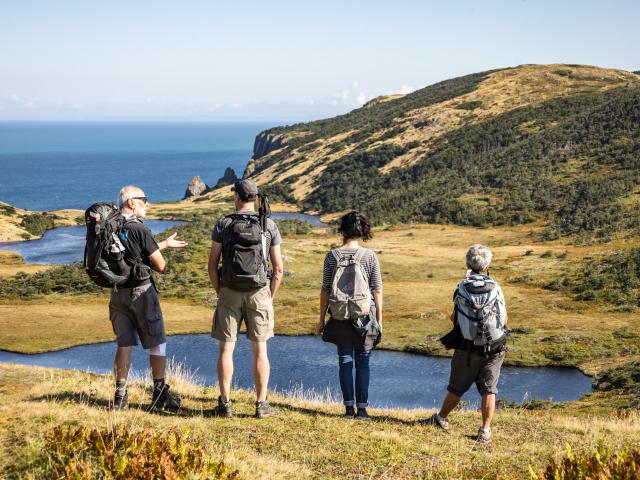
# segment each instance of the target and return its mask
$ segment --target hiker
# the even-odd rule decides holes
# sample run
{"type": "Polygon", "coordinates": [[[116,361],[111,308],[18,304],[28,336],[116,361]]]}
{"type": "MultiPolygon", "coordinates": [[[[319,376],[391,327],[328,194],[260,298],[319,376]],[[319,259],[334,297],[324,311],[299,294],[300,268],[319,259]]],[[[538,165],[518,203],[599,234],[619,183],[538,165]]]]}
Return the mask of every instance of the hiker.
{"type": "Polygon", "coordinates": [[[259,212],[254,211],[259,189],[254,182],[245,179],[236,182],[232,188],[236,212],[218,221],[212,233],[212,242],[208,266],[208,273],[212,284],[218,296],[218,302],[214,313],[211,337],[219,341],[219,355],[217,365],[220,393],[213,415],[228,418],[234,416],[230,394],[233,371],[233,353],[241,323],[245,321],[247,338],[251,341],[253,353],[253,374],[256,391],[255,416],[261,418],[270,416],[272,412],[267,399],[267,391],[270,369],[267,351],[267,340],[273,336],[274,322],[273,300],[279,288],[283,275],[283,266],[280,249],[281,235],[275,222],[269,218],[270,212],[265,197],[261,197],[259,212]],[[268,265],[270,257],[273,271],[269,277],[268,265]],[[222,257],[221,271],[217,267],[222,257]]]}
{"type": "Polygon", "coordinates": [[[368,241],[373,237],[372,224],[364,214],[353,211],[341,217],[339,231],[343,238],[343,246],[331,250],[325,257],[322,284],[320,295],[320,317],[315,331],[322,336],[323,340],[336,344],[339,362],[339,377],[346,417],[366,420],[370,418],[366,409],[368,405],[368,392],[370,376],[369,361],[371,351],[381,338],[383,301],[381,272],[377,257],[373,251],[359,246],[359,240],[368,241]],[[331,315],[329,321],[325,324],[327,309],[331,315]],[[355,390],[353,376],[354,360],[355,362],[355,390]]]}
{"type": "Polygon", "coordinates": [[[474,382],[481,396],[482,424],[478,431],[477,442],[489,443],[492,437],[491,424],[495,409],[495,399],[500,372],[505,355],[507,315],[505,299],[501,287],[489,276],[489,268],[492,258],[492,252],[484,245],[476,244],[470,247],[466,255],[466,262],[468,270],[466,277],[458,286],[454,293],[454,309],[451,315],[454,329],[442,339],[447,348],[455,348],[452,359],[448,391],[439,412],[432,415],[428,422],[445,430],[449,430],[448,415],[458,404],[461,398],[474,382]]]}
{"type": "Polygon", "coordinates": [[[126,264],[132,267],[130,276],[122,286],[112,289],[109,304],[109,313],[114,332],[117,337],[117,348],[114,365],[116,384],[114,403],[114,409],[119,410],[128,407],[128,396],[126,384],[130,366],[132,347],[140,341],[144,349],[149,350],[149,358],[153,382],[153,389],[151,405],[148,411],[177,410],[181,405],[180,399],[169,391],[170,387],[165,382],[166,360],[166,341],[164,324],[156,289],[151,276],[151,269],[161,273],[165,270],[166,262],[160,250],[168,248],[185,248],[188,243],[176,239],[176,232],[161,242],[156,242],[149,228],[142,222],[150,205],[142,189],[132,185],[121,188],[119,195],[119,208],[126,221],[118,236],[124,247],[124,259],[126,264]]]}

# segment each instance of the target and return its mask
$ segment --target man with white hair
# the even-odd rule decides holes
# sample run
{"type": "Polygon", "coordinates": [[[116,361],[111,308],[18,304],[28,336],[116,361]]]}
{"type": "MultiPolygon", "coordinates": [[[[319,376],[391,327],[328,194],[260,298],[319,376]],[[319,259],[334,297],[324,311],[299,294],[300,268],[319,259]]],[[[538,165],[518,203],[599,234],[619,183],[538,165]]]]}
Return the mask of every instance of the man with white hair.
{"type": "Polygon", "coordinates": [[[492,258],[492,252],[484,245],[476,244],[470,247],[466,255],[467,274],[454,293],[454,309],[451,315],[451,320],[458,331],[461,342],[454,346],[455,350],[451,363],[450,378],[446,396],[439,412],[432,415],[428,422],[445,430],[449,429],[448,415],[458,404],[463,394],[475,383],[481,396],[482,425],[478,432],[477,441],[483,443],[490,442],[492,437],[491,424],[495,409],[495,397],[497,393],[497,385],[505,353],[507,315],[505,299],[501,288],[489,275],[489,268],[492,258]]]}
{"type": "Polygon", "coordinates": [[[121,410],[128,406],[128,396],[126,385],[129,370],[132,347],[140,341],[144,349],[148,349],[150,354],[150,364],[154,385],[150,411],[166,410],[177,410],[180,406],[180,399],[171,393],[165,381],[166,359],[166,340],[163,319],[156,290],[151,277],[151,269],[162,273],[167,265],[160,251],[166,248],[183,248],[187,246],[187,242],[176,240],[176,232],[163,241],[157,243],[149,229],[142,222],[150,205],[145,194],[139,187],[131,185],[121,188],[119,195],[119,209],[127,221],[119,235],[121,241],[125,248],[125,262],[132,267],[129,279],[125,285],[111,292],[109,307],[110,320],[117,338],[117,349],[114,364],[116,383],[114,409],[121,410]]]}

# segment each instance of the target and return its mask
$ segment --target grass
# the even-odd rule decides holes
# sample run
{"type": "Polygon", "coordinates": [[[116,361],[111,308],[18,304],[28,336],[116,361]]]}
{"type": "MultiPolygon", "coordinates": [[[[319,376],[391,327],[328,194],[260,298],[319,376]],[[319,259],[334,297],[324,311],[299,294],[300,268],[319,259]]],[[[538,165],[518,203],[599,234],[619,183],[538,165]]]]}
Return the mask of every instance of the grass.
{"type": "MultiPolygon", "coordinates": [[[[183,399],[183,411],[176,415],[152,415],[145,413],[150,394],[148,381],[132,381],[129,386],[131,409],[118,413],[108,410],[113,388],[111,377],[78,372],[0,364],[0,478],[42,478],[42,457],[48,455],[47,440],[56,428],[91,429],[136,433],[147,429],[164,439],[174,431],[202,450],[202,454],[238,472],[242,479],[267,478],[307,479],[422,478],[453,479],[476,478],[529,478],[529,465],[536,471],[542,471],[550,457],[560,461],[568,443],[576,455],[588,454],[602,444],[615,451],[640,442],[640,416],[637,411],[608,411],[601,413],[591,405],[600,405],[609,401],[598,393],[573,404],[561,404],[551,410],[512,408],[497,411],[494,423],[494,443],[480,446],[473,440],[481,415],[476,411],[455,412],[450,416],[452,429],[449,435],[421,423],[433,411],[372,409],[374,420],[368,423],[341,419],[342,405],[300,395],[294,398],[270,394],[271,403],[279,409],[280,416],[262,420],[253,419],[253,392],[233,391],[237,417],[230,420],[209,417],[216,393],[214,388],[196,384],[188,373],[178,368],[171,371],[168,380],[183,399]]],[[[195,473],[191,478],[205,478],[195,473]]]]}
{"type": "MultiPolygon", "coordinates": [[[[640,326],[639,311],[617,312],[601,302],[575,301],[571,292],[544,288],[553,280],[582,264],[584,258],[604,249],[603,245],[577,246],[562,240],[541,242],[538,235],[539,227],[507,227],[480,229],[466,227],[431,225],[415,225],[377,229],[374,240],[366,246],[376,251],[382,267],[385,297],[385,331],[381,348],[439,355],[448,354],[438,343],[438,337],[448,331],[452,291],[465,272],[464,255],[469,245],[479,242],[489,245],[495,254],[491,273],[503,287],[507,301],[511,328],[515,329],[507,364],[536,366],[545,365],[577,366],[591,374],[629,357],[640,358],[640,348],[635,335],[613,335],[621,331],[639,332],[640,326]]],[[[72,296],[63,293],[25,300],[0,300],[0,348],[25,352],[41,351],[112,339],[105,294],[72,296]]],[[[318,315],[318,299],[324,254],[338,241],[338,237],[319,228],[309,234],[285,236],[282,246],[286,275],[275,303],[277,334],[311,334],[318,315]]],[[[161,300],[169,333],[208,332],[216,297],[209,285],[206,270],[209,242],[208,229],[192,226],[189,249],[174,259],[169,257],[170,268],[180,269],[164,276],[166,280],[159,284],[161,300]]],[[[605,247],[619,250],[629,249],[631,245],[619,240],[605,247]]]]}

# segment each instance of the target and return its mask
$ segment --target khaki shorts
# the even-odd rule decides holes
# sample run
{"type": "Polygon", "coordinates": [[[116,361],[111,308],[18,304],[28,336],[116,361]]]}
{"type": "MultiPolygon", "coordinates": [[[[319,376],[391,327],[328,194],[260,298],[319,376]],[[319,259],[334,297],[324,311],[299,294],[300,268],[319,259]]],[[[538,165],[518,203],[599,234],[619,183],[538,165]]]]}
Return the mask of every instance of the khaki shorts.
{"type": "Polygon", "coordinates": [[[260,289],[246,292],[233,290],[226,287],[221,287],[218,297],[218,302],[214,315],[211,336],[218,340],[228,342],[236,342],[238,331],[243,320],[245,321],[248,339],[252,341],[263,342],[273,337],[274,319],[273,305],[269,285],[260,289]]]}

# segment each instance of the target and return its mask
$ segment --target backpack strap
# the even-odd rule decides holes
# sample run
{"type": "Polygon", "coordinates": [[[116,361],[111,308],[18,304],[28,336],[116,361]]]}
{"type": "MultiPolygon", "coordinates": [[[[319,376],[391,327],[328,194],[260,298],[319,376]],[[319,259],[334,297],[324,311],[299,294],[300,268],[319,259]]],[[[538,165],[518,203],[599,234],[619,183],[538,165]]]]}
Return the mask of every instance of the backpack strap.
{"type": "Polygon", "coordinates": [[[343,257],[343,256],[339,249],[337,248],[333,249],[332,248],[331,252],[335,259],[337,263],[338,264],[339,264],[343,257]]]}
{"type": "Polygon", "coordinates": [[[359,247],[353,256],[353,260],[357,262],[360,262],[366,252],[367,249],[360,247],[359,247]]]}

